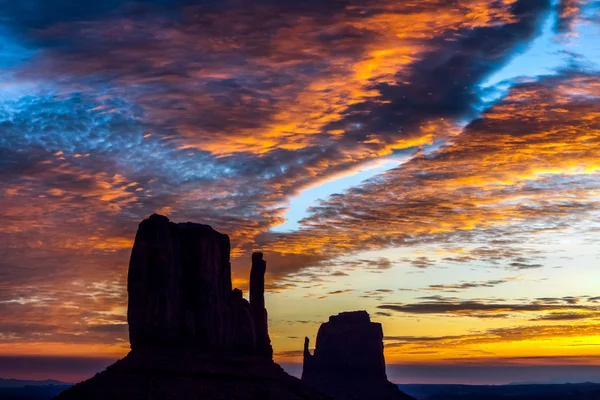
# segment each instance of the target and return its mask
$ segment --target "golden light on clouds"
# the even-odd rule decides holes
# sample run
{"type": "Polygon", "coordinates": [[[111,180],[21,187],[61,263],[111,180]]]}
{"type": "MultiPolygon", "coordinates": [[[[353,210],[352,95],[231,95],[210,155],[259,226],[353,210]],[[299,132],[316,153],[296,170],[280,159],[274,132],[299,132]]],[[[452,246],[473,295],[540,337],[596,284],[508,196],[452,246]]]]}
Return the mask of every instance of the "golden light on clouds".
{"type": "Polygon", "coordinates": [[[536,365],[543,362],[598,364],[598,301],[594,292],[600,223],[600,78],[593,61],[576,52],[591,45],[574,34],[595,25],[595,8],[583,1],[510,0],[426,1],[351,0],[339,2],[218,4],[202,7],[174,6],[169,12],[157,4],[125,13],[107,4],[107,14],[75,8],[72,15],[24,16],[16,5],[5,11],[15,25],[0,34],[12,62],[0,65],[12,82],[0,86],[0,351],[0,355],[121,356],[128,348],[125,275],[138,222],[157,211],[174,221],[206,223],[231,237],[233,284],[246,290],[252,250],[265,251],[270,326],[278,360],[298,361],[303,335],[314,337],[320,323],[341,310],[366,309],[385,326],[387,360],[393,363],[505,362],[536,365]],[[562,67],[545,71],[509,63],[530,50],[545,32],[564,50],[562,67]],[[527,77],[509,76],[491,88],[484,83],[493,73],[520,66],[527,77]],[[275,231],[287,219],[297,218],[299,230],[275,231]],[[310,191],[322,194],[316,200],[303,198],[310,191]]]}

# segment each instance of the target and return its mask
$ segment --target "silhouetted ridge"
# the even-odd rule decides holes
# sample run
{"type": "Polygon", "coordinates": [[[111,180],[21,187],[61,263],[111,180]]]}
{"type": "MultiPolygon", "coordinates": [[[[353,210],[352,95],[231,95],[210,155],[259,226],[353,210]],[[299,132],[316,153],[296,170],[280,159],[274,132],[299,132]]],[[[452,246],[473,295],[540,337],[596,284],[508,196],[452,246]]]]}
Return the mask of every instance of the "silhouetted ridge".
{"type": "Polygon", "coordinates": [[[411,399],[411,397],[401,392],[398,387],[387,380],[383,350],[383,332],[381,324],[370,321],[370,316],[366,311],[342,312],[330,317],[328,322],[323,323],[318,331],[315,350],[312,356],[309,350],[309,339],[305,337],[304,346],[304,362],[302,380],[312,386],[337,399],[349,399],[360,400],[375,399],[382,400],[411,399]]]}
{"type": "Polygon", "coordinates": [[[140,223],[131,254],[128,278],[128,318],[131,349],[128,355],[92,378],[76,385],[59,395],[57,399],[129,399],[150,399],[197,400],[201,399],[268,400],[288,399],[295,400],[328,399],[285,372],[273,362],[264,297],[266,263],[262,253],[253,253],[250,277],[250,301],[245,300],[240,289],[232,289],[229,238],[206,225],[191,223],[172,223],[166,217],[155,214],[140,223]]]}

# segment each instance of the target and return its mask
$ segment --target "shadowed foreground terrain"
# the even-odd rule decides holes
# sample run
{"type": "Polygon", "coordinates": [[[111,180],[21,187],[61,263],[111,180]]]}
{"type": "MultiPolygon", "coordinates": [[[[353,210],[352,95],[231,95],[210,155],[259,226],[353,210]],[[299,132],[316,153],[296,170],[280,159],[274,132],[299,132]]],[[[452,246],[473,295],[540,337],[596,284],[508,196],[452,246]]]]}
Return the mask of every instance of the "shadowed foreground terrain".
{"type": "Polygon", "coordinates": [[[58,399],[163,399],[168,400],[191,399],[231,400],[242,399],[288,399],[293,400],[316,399],[326,399],[326,396],[320,396],[305,386],[297,379],[287,374],[276,364],[268,360],[257,360],[251,357],[210,358],[202,354],[193,354],[183,351],[178,355],[171,351],[145,353],[134,351],[91,379],[76,385],[62,394],[58,399]]]}
{"type": "MultiPolygon", "coordinates": [[[[480,385],[464,385],[406,384],[398,385],[404,392],[411,395],[417,400],[526,400],[593,400],[600,399],[600,384],[590,383],[580,384],[537,384],[488,386],[480,385]]],[[[63,390],[69,387],[69,385],[36,385],[30,384],[26,386],[0,387],[0,400],[48,400],[63,390]]],[[[227,398],[228,392],[215,398],[227,398]]]]}
{"type": "Polygon", "coordinates": [[[43,384],[43,382],[32,382],[19,384],[8,386],[3,385],[2,379],[0,379],[0,399],[5,400],[47,400],[57,395],[73,385],[60,383],[56,384],[43,384]]]}
{"type": "Polygon", "coordinates": [[[582,383],[580,384],[537,384],[515,385],[467,385],[403,384],[398,387],[418,400],[600,400],[600,384],[592,383],[582,383]]]}

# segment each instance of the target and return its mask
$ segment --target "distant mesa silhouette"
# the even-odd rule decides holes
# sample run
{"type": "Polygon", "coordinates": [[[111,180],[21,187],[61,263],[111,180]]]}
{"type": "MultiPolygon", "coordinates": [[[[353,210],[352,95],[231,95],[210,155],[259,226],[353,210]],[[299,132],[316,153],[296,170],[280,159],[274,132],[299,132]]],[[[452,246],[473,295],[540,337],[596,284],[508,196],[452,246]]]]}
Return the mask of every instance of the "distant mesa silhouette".
{"type": "Polygon", "coordinates": [[[309,339],[305,337],[304,350],[304,361],[302,381],[336,399],[343,400],[407,400],[414,399],[401,391],[398,386],[388,381],[385,369],[385,361],[383,351],[383,331],[380,323],[371,322],[369,314],[365,311],[352,311],[330,316],[329,321],[322,324],[318,331],[314,355],[309,352],[309,339]]]}
{"type": "Polygon", "coordinates": [[[131,255],[128,277],[128,318],[131,349],[128,355],[92,378],[76,385],[60,394],[57,399],[113,400],[128,399],[194,400],[207,399],[256,400],[282,399],[299,400],[330,399],[285,372],[273,362],[264,297],[264,277],[266,266],[262,253],[253,253],[250,277],[250,301],[245,300],[240,289],[232,289],[229,238],[206,225],[191,223],[172,223],[167,217],[155,214],[140,223],[131,255]]]}

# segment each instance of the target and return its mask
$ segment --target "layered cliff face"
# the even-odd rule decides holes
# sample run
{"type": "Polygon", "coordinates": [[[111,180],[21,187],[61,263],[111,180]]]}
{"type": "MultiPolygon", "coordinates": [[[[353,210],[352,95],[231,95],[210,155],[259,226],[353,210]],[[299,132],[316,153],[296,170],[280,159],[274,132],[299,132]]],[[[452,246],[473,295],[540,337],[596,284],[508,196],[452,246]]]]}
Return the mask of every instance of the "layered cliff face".
{"type": "Polygon", "coordinates": [[[131,255],[128,278],[128,316],[131,350],[128,355],[92,378],[76,385],[59,395],[57,399],[100,400],[168,399],[177,400],[224,399],[235,400],[314,400],[327,398],[286,373],[272,361],[272,351],[268,331],[264,294],[264,278],[266,266],[262,253],[253,253],[250,277],[250,301],[245,300],[240,289],[232,289],[229,238],[206,225],[187,223],[174,224],[161,215],[154,215],[140,223],[131,255]]]}
{"type": "Polygon", "coordinates": [[[154,215],[140,224],[131,255],[128,279],[128,319],[131,345],[132,349],[163,347],[187,347],[218,354],[241,354],[260,355],[271,358],[272,352],[268,336],[264,294],[264,276],[267,267],[261,253],[254,253],[252,259],[250,304],[243,298],[240,290],[232,290],[230,259],[230,244],[228,236],[220,233],[206,225],[187,223],[176,224],[159,215],[154,215]]]}
{"type": "Polygon", "coordinates": [[[302,380],[317,389],[337,399],[352,400],[375,399],[382,400],[411,399],[411,397],[400,391],[397,386],[387,380],[383,350],[383,332],[381,324],[370,321],[370,315],[365,311],[354,311],[341,313],[330,317],[328,322],[322,324],[318,332],[314,355],[309,352],[309,339],[305,338],[304,349],[304,360],[302,380]]]}

